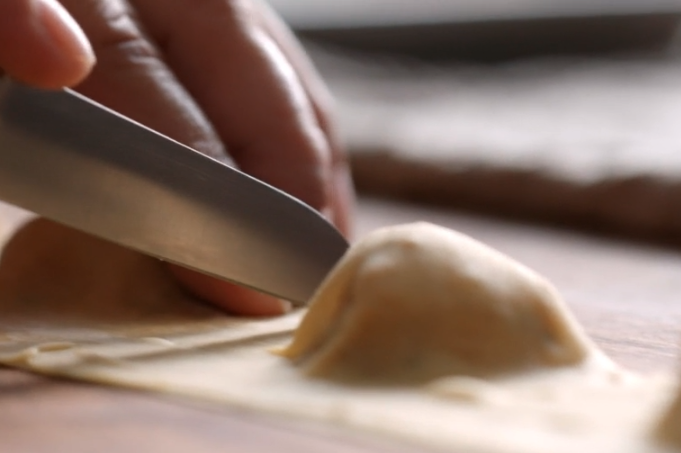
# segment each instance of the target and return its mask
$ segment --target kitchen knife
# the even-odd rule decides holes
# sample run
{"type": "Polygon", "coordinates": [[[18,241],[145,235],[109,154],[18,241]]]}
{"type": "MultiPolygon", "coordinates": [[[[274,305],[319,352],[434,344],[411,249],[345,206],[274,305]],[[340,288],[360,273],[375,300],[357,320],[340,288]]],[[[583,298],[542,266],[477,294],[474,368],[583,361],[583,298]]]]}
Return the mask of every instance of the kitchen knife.
{"type": "Polygon", "coordinates": [[[53,91],[31,88],[6,78],[0,78],[0,199],[34,212],[42,216],[146,254],[222,279],[234,282],[300,304],[306,303],[318,285],[347,249],[348,243],[336,229],[314,210],[296,199],[258,180],[141,125],[68,89],[53,91]]]}

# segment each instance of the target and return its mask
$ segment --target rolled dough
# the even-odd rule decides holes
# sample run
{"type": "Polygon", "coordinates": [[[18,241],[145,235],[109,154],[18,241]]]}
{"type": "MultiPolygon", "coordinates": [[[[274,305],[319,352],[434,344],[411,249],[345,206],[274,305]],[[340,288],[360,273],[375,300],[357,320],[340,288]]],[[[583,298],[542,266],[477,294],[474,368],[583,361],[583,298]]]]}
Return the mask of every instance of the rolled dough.
{"type": "Polygon", "coordinates": [[[680,446],[681,403],[670,377],[642,378],[619,368],[601,353],[576,322],[549,283],[529,269],[463,235],[424,223],[379,230],[356,244],[318,290],[308,312],[298,311],[277,319],[246,319],[227,316],[185,295],[156,261],[44,220],[33,220],[21,228],[4,247],[0,261],[0,363],[37,372],[110,384],[185,395],[215,402],[285,415],[312,418],[395,436],[433,448],[472,452],[599,452],[662,452],[680,446]]]}

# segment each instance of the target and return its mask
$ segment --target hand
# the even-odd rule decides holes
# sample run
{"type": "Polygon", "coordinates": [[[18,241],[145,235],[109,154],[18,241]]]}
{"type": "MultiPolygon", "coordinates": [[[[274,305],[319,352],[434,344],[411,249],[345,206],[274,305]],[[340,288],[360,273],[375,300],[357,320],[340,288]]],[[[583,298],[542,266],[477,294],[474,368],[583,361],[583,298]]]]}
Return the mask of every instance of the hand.
{"type": "MultiPolygon", "coordinates": [[[[234,0],[61,0],[0,0],[0,67],[11,76],[26,83],[45,88],[69,86],[107,106],[208,155],[238,166],[244,171],[297,197],[326,215],[344,232],[348,233],[352,194],[347,167],[329,117],[330,100],[326,90],[290,32],[266,6],[256,1],[234,0]]],[[[252,315],[279,314],[288,307],[280,301],[182,268],[172,267],[172,271],[179,281],[198,296],[236,313],[252,315]]]]}

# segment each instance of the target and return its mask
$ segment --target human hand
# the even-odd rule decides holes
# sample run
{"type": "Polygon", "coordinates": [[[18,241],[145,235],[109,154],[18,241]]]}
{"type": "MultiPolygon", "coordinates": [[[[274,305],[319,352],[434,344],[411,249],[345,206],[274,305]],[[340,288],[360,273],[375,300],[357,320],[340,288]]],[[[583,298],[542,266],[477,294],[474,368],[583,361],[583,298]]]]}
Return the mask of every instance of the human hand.
{"type": "MultiPolygon", "coordinates": [[[[77,91],[164,134],[219,160],[235,164],[244,171],[289,193],[325,214],[346,234],[349,230],[352,193],[347,167],[330,120],[328,93],[289,31],[263,3],[241,0],[61,0],[0,0],[0,68],[18,80],[43,88],[74,86],[77,91]]],[[[171,271],[181,283],[198,296],[232,312],[250,315],[276,315],[286,309],[286,304],[273,298],[172,265],[171,271]]]]}

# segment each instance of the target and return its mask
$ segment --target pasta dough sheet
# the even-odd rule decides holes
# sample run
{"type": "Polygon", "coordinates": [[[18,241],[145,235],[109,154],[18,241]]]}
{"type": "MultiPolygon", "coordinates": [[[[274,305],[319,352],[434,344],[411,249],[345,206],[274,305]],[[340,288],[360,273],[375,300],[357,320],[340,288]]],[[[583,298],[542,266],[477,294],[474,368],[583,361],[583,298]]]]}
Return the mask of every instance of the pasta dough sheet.
{"type": "Polygon", "coordinates": [[[427,298],[447,274],[422,283],[419,305],[427,308],[422,314],[398,307],[411,302],[396,295],[395,310],[417,323],[426,319],[433,321],[415,330],[397,316],[380,316],[391,308],[372,306],[372,293],[363,293],[372,281],[382,289],[381,277],[403,269],[411,274],[414,260],[425,259],[418,240],[405,240],[401,231],[396,245],[386,232],[354,249],[319,290],[309,315],[299,310],[277,319],[246,319],[229,317],[192,299],[178,288],[159,262],[43,220],[29,222],[5,245],[0,263],[0,363],[32,371],[113,385],[191,396],[216,403],[290,416],[320,420],[397,437],[436,449],[496,453],[661,452],[674,447],[679,416],[673,403],[676,383],[668,377],[642,378],[619,368],[598,351],[539,276],[464,237],[448,236],[451,244],[463,247],[460,262],[450,261],[451,253],[441,253],[442,266],[459,266],[473,256],[485,257],[459,272],[469,284],[459,310],[446,316],[466,315],[484,327],[492,315],[499,317],[501,329],[471,329],[472,343],[437,327],[438,310],[448,310],[427,298]],[[427,374],[411,374],[408,380],[399,380],[400,366],[414,370],[396,350],[400,348],[399,331],[422,348],[427,374]],[[519,293],[522,309],[499,307],[498,294],[511,299],[519,293]],[[384,360],[391,373],[385,376],[365,363],[384,360]],[[468,355],[486,337],[492,338],[483,352],[468,355]],[[510,352],[516,357],[497,366],[493,358],[510,352]],[[431,361],[449,360],[456,356],[456,366],[432,366],[431,361]],[[371,361],[356,360],[364,348],[374,355],[371,361]],[[409,264],[392,266],[406,255],[409,264]],[[539,316],[536,326],[524,317],[539,316]],[[538,348],[535,341],[555,341],[538,348]],[[384,323],[397,323],[398,329],[386,328],[384,323]],[[437,338],[421,333],[438,330],[437,338]],[[303,327],[291,339],[304,316],[303,327]],[[388,342],[371,342],[382,335],[388,342]]]}

